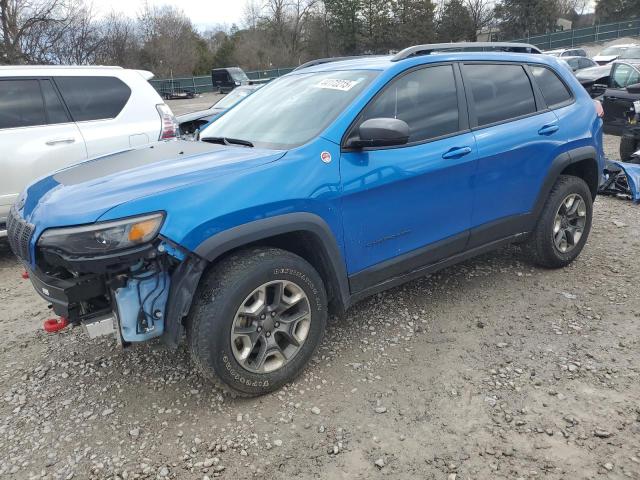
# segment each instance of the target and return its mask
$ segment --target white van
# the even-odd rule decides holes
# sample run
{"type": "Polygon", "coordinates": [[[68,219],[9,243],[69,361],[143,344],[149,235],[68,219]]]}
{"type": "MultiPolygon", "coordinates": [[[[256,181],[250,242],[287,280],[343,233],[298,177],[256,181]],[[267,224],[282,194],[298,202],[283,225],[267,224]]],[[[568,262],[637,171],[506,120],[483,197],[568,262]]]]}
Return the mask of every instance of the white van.
{"type": "Polygon", "coordinates": [[[147,80],[154,76],[150,72],[124,69],[118,67],[0,66],[0,236],[6,236],[6,218],[13,202],[26,185],[40,176],[86,159],[168,138],[176,138],[177,124],[171,111],[147,80]]]}

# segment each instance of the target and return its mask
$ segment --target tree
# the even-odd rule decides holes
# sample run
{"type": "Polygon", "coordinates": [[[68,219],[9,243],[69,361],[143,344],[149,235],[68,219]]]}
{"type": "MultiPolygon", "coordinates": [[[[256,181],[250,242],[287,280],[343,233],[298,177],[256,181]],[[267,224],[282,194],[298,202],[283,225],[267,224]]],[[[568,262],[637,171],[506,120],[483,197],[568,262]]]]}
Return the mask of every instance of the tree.
{"type": "Polygon", "coordinates": [[[494,2],[491,0],[465,0],[465,5],[471,17],[474,33],[473,37],[470,39],[475,41],[477,38],[477,33],[483,29],[491,25],[494,19],[494,2]]]}
{"type": "Polygon", "coordinates": [[[69,0],[51,0],[47,1],[29,0],[0,0],[0,63],[10,64],[33,63],[51,63],[50,55],[52,50],[68,30],[72,28],[74,10],[77,6],[75,1],[69,0]]]}
{"type": "Polygon", "coordinates": [[[388,43],[390,38],[391,26],[391,13],[388,0],[362,0],[361,19],[362,26],[361,30],[362,42],[361,40],[363,50],[368,53],[386,53],[385,50],[388,50],[388,43]]]}
{"type": "Polygon", "coordinates": [[[523,37],[527,35],[532,35],[545,33],[555,30],[555,26],[559,17],[558,6],[555,0],[502,0],[496,7],[496,16],[500,21],[500,27],[502,35],[507,39],[523,37]]]}
{"type": "Polygon", "coordinates": [[[361,20],[359,16],[360,8],[360,0],[324,0],[327,17],[327,21],[329,28],[329,40],[330,44],[335,46],[335,50],[340,54],[353,55],[358,53],[358,38],[361,27],[361,20]]]}
{"type": "Polygon", "coordinates": [[[636,0],[597,0],[595,12],[597,21],[603,23],[621,21],[640,17],[640,1],[636,0]]]}
{"type": "Polygon", "coordinates": [[[138,19],[138,26],[141,37],[141,44],[140,59],[143,67],[153,71],[158,76],[181,75],[191,75],[198,61],[197,42],[198,35],[191,22],[182,11],[170,6],[152,7],[146,4],[138,19]]]}
{"type": "Polygon", "coordinates": [[[397,0],[392,5],[392,10],[395,22],[396,38],[394,44],[394,48],[404,48],[408,46],[419,44],[428,43],[435,39],[435,27],[434,16],[435,6],[431,0],[397,0]]]}
{"type": "Polygon", "coordinates": [[[116,65],[128,68],[135,68],[139,63],[140,44],[137,32],[137,26],[134,20],[116,13],[112,12],[105,17],[99,24],[100,34],[102,41],[96,55],[96,63],[107,65],[116,65]]]}
{"type": "Polygon", "coordinates": [[[475,38],[475,31],[473,21],[468,10],[461,0],[449,0],[444,6],[438,19],[437,30],[438,41],[445,42],[454,42],[464,40],[470,40],[475,38]]]}

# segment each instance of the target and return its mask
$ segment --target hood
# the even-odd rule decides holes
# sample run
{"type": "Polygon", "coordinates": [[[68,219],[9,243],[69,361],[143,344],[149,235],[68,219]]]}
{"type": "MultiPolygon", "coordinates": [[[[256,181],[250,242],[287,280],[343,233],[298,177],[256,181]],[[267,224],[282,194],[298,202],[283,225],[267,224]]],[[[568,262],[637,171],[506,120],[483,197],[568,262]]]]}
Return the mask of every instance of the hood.
{"type": "Polygon", "coordinates": [[[29,186],[19,201],[23,206],[23,218],[37,226],[47,227],[74,225],[94,222],[111,208],[135,199],[154,195],[160,192],[198,182],[210,182],[221,176],[274,161],[283,156],[286,152],[237,146],[228,146],[179,140],[162,142],[93,159],[59,171],[37,181],[29,186]]]}
{"type": "Polygon", "coordinates": [[[600,55],[593,57],[594,61],[600,64],[605,64],[611,62],[615,60],[619,57],[619,53],[618,55],[600,55]]]}
{"type": "Polygon", "coordinates": [[[582,69],[576,72],[576,78],[581,81],[595,80],[599,78],[605,77],[609,75],[612,67],[611,65],[602,65],[604,66],[599,66],[582,69]]]}
{"type": "Polygon", "coordinates": [[[211,108],[204,110],[189,113],[177,116],[176,119],[179,124],[196,120],[205,119],[209,119],[220,114],[227,109],[221,108],[211,107],[211,108]]]}

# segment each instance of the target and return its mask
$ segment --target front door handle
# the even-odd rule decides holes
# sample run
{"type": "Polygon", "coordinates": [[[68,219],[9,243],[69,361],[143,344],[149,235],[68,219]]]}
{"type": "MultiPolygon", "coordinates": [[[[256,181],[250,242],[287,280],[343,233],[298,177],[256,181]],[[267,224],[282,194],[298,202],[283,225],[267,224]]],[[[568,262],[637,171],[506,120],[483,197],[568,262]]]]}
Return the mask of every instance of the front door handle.
{"type": "Polygon", "coordinates": [[[538,130],[538,134],[541,135],[550,135],[558,131],[560,127],[556,124],[550,124],[542,127],[538,130]]]}
{"type": "Polygon", "coordinates": [[[51,146],[59,144],[68,144],[76,142],[75,138],[66,138],[64,139],[60,139],[50,140],[46,142],[46,145],[51,146]]]}
{"type": "Polygon", "coordinates": [[[443,154],[442,157],[444,159],[455,159],[460,158],[471,153],[472,151],[471,147],[465,146],[467,147],[456,147],[452,148],[443,154]]]}

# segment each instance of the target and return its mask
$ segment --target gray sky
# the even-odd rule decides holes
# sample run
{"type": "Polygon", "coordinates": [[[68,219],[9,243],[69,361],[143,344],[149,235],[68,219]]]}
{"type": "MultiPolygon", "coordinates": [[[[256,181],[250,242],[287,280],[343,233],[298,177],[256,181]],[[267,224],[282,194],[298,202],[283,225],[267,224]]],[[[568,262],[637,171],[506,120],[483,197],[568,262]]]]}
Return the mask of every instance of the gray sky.
{"type": "MultiPolygon", "coordinates": [[[[221,24],[225,24],[229,26],[234,23],[240,25],[243,20],[244,7],[248,0],[189,0],[181,2],[165,0],[108,0],[101,2],[94,2],[94,7],[98,14],[105,14],[112,10],[134,16],[140,11],[146,1],[151,5],[161,6],[166,4],[173,5],[183,10],[185,13],[199,29],[203,30],[221,24]]],[[[587,11],[593,11],[594,0],[589,0],[589,5],[587,11]]]]}
{"type": "MultiPolygon", "coordinates": [[[[182,9],[185,13],[199,29],[203,29],[220,24],[228,24],[229,26],[234,23],[240,24],[242,22],[244,7],[247,0],[189,0],[180,2],[163,0],[146,0],[150,5],[172,5],[182,9]]],[[[108,1],[93,2],[94,8],[99,15],[107,13],[112,10],[124,13],[133,17],[144,7],[145,0],[106,0],[108,1]]]]}

